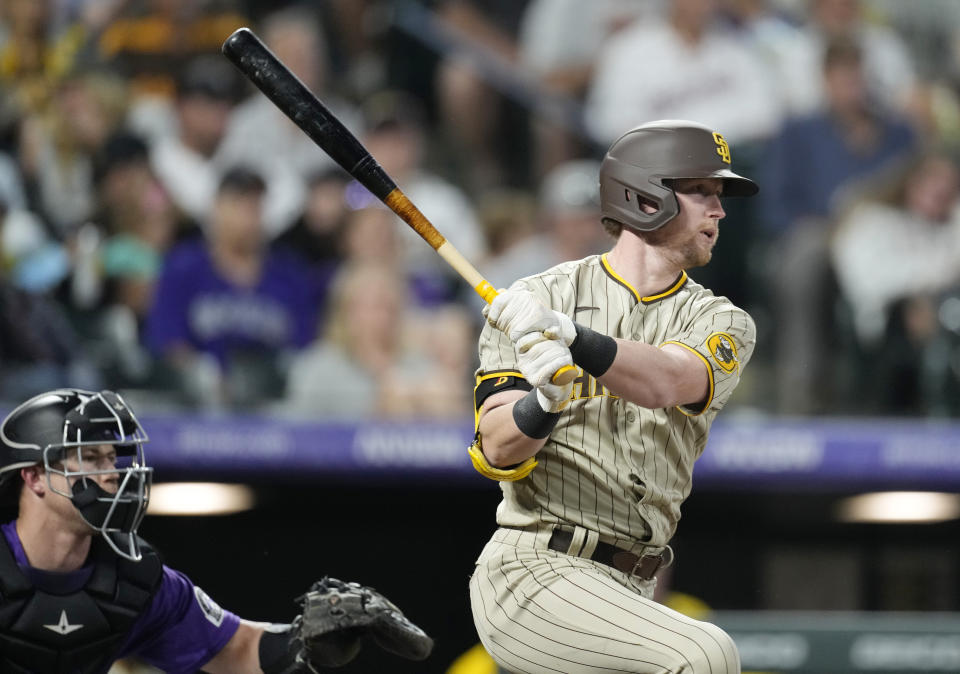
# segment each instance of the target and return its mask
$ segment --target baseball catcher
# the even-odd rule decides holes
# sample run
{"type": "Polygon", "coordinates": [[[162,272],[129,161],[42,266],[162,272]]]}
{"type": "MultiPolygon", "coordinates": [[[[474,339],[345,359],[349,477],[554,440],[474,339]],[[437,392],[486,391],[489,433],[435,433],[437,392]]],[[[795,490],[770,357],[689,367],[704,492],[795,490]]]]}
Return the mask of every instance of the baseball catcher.
{"type": "Polygon", "coordinates": [[[213,674],[261,671],[269,673],[305,674],[343,665],[355,658],[365,639],[401,657],[424,660],[431,652],[433,641],[384,596],[368,587],[324,577],[299,599],[302,611],[290,625],[274,625],[249,621],[221,607],[183,573],[164,564],[152,547],[137,534],[147,507],[153,468],[147,465],[144,450],[148,437],[130,406],[116,392],[57,389],[26,400],[0,422],[0,495],[17,499],[17,519],[0,524],[0,672],[16,674],[106,674],[116,660],[132,656],[169,674],[186,674],[200,670],[213,674]]]}

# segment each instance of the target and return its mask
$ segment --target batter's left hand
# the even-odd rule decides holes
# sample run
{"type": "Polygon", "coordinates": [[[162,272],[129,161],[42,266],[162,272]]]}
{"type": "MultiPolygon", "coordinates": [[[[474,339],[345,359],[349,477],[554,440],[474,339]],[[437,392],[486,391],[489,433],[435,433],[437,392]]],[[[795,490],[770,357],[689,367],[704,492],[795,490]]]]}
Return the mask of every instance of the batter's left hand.
{"type": "Polygon", "coordinates": [[[548,332],[559,335],[561,329],[556,314],[528,290],[502,290],[489,305],[484,307],[483,313],[489,324],[507,335],[515,345],[522,336],[535,332],[541,334],[548,332]]]}

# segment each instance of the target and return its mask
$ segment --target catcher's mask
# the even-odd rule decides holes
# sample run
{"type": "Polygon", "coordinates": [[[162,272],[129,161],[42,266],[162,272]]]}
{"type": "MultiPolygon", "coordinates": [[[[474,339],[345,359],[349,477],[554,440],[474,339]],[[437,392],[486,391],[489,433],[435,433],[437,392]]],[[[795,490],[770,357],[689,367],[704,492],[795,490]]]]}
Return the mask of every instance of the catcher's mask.
{"type": "Polygon", "coordinates": [[[661,120],[644,124],[625,133],[611,145],[601,164],[599,175],[601,210],[602,217],[639,231],[651,231],[662,227],[679,213],[679,205],[674,191],[666,180],[687,178],[719,178],[723,180],[723,196],[753,196],[759,189],[753,181],[731,171],[730,147],[722,135],[698,123],[682,120],[661,120]],[[643,211],[638,195],[658,208],[655,213],[648,214],[643,211]]]}
{"type": "Polygon", "coordinates": [[[136,532],[146,510],[153,469],[146,466],[143,446],[149,439],[133,412],[119,395],[111,391],[92,392],[76,389],[60,389],[38,395],[18,406],[0,423],[0,480],[10,479],[20,468],[43,464],[49,489],[71,500],[85,521],[122,557],[136,561],[141,558],[136,532]],[[117,489],[115,493],[101,487],[93,477],[100,475],[117,475],[117,489]],[[117,454],[115,463],[91,451],[103,445],[111,445],[117,454]],[[51,481],[51,475],[62,475],[69,488],[55,487],[51,481]]]}

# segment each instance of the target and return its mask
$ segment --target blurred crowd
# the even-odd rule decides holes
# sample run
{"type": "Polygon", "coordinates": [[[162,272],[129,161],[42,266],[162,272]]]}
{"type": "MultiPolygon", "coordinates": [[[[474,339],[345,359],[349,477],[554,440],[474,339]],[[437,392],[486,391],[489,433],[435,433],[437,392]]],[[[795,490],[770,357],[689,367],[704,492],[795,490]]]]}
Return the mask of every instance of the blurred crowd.
{"type": "Polygon", "coordinates": [[[960,3],[949,0],[494,0],[0,0],[0,402],[61,385],[118,388],[150,409],[241,410],[308,418],[468,419],[481,302],[418,236],[321,152],[218,52],[236,28],[248,25],[357,136],[429,220],[498,288],[559,262],[604,251],[610,244],[598,222],[597,172],[604,150],[620,133],[641,122],[664,118],[695,119],[722,131],[733,148],[735,169],[760,183],[761,198],[730,205],[713,262],[690,276],[748,309],[758,322],[758,348],[733,405],[766,413],[960,416],[960,3]]]}

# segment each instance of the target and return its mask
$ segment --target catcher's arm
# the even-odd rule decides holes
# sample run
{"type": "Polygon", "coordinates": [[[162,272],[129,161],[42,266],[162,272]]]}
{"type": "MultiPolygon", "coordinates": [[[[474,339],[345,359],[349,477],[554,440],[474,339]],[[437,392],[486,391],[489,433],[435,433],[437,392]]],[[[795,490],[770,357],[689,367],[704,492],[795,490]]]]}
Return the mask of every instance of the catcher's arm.
{"type": "Polygon", "coordinates": [[[407,619],[392,602],[372,588],[325,577],[314,584],[306,594],[297,599],[303,611],[288,625],[272,625],[264,627],[259,642],[259,664],[265,674],[306,674],[347,664],[357,656],[364,640],[371,640],[385,650],[408,659],[422,660],[429,656],[434,642],[424,631],[407,619]]]}

